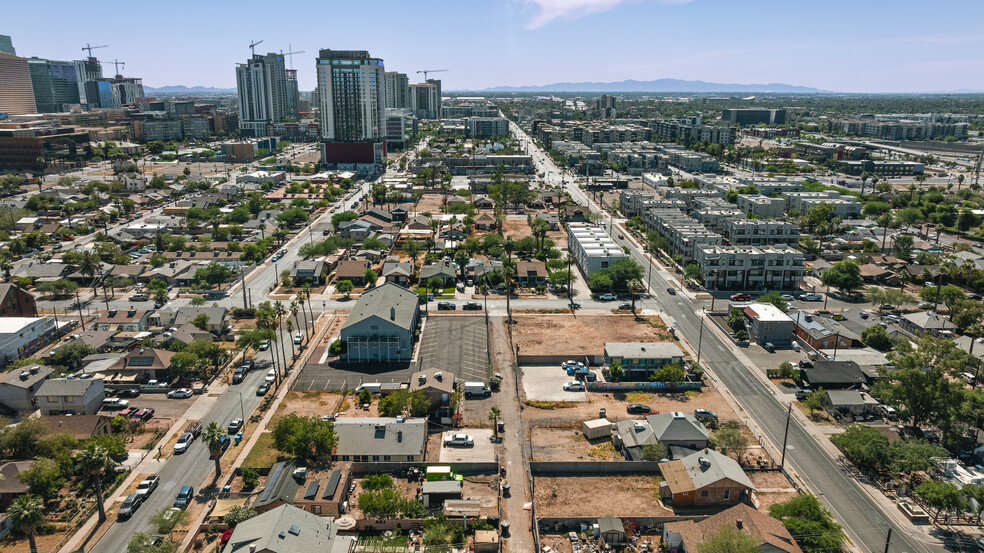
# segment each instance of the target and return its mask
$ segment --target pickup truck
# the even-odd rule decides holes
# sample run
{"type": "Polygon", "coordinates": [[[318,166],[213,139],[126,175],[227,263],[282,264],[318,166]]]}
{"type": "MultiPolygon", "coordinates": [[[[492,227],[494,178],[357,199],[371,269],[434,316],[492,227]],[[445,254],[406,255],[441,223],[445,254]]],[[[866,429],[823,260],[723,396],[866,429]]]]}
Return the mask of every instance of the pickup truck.
{"type": "Polygon", "coordinates": [[[140,482],[136,491],[135,494],[139,496],[142,501],[149,497],[155,489],[159,486],[160,480],[159,476],[153,475],[140,482]]]}

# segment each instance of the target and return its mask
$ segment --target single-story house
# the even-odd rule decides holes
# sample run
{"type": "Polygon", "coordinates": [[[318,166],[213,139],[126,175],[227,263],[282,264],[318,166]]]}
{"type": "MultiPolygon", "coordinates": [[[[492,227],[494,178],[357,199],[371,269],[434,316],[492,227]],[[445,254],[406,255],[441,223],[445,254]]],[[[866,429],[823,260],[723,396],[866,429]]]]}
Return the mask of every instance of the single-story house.
{"type": "Polygon", "coordinates": [[[118,310],[114,309],[107,311],[100,311],[100,317],[93,324],[93,329],[100,331],[108,331],[139,332],[146,331],[151,325],[151,316],[154,311],[143,311],[130,308],[129,310],[118,310]]]}
{"type": "Polygon", "coordinates": [[[34,461],[9,461],[0,465],[0,498],[0,507],[4,512],[17,497],[28,492],[28,486],[22,482],[18,475],[27,470],[33,465],[34,461]]]}
{"type": "Polygon", "coordinates": [[[208,320],[206,330],[214,334],[221,334],[228,326],[226,319],[229,310],[224,307],[192,306],[189,305],[177,308],[169,307],[160,310],[151,318],[151,322],[156,326],[167,328],[177,328],[194,321],[201,315],[205,315],[208,320]]]}
{"type": "Polygon", "coordinates": [[[299,260],[294,263],[291,270],[291,277],[296,282],[300,279],[304,279],[313,284],[320,284],[328,273],[328,268],[324,261],[320,259],[314,259],[310,260],[299,260]]]}
{"type": "Polygon", "coordinates": [[[354,285],[359,286],[365,284],[366,280],[365,273],[370,267],[370,262],[365,259],[347,259],[339,262],[336,268],[335,275],[335,282],[343,280],[350,280],[354,285]]]}
{"type": "Polygon", "coordinates": [[[565,217],[566,223],[579,222],[589,222],[590,209],[585,206],[565,206],[565,217]]]}
{"type": "Polygon", "coordinates": [[[421,283],[426,283],[431,277],[437,277],[441,279],[444,286],[448,286],[453,285],[457,277],[457,268],[453,262],[443,260],[428,265],[424,265],[420,270],[418,280],[421,283]]]}
{"type": "Polygon", "coordinates": [[[351,539],[337,537],[338,527],[333,518],[325,518],[290,505],[283,505],[237,524],[222,553],[313,553],[317,552],[346,553],[353,551],[356,541],[351,539]]]}
{"type": "Polygon", "coordinates": [[[795,324],[795,333],[798,338],[815,349],[850,348],[863,346],[859,335],[849,328],[832,319],[798,311],[791,316],[795,324]]]}
{"type": "Polygon", "coordinates": [[[800,369],[800,374],[805,387],[813,389],[836,390],[859,389],[866,385],[872,384],[869,376],[856,361],[844,361],[816,360],[811,368],[800,369]]]}
{"type": "Polygon", "coordinates": [[[521,260],[517,262],[517,281],[519,284],[531,287],[540,286],[545,286],[549,275],[545,262],[539,260],[527,261],[521,260]]]}
{"type": "Polygon", "coordinates": [[[949,326],[949,330],[954,330],[955,326],[945,318],[932,311],[920,311],[922,312],[910,313],[902,316],[899,326],[910,333],[927,332],[938,335],[949,326]]]}
{"type": "Polygon", "coordinates": [[[448,407],[454,388],[454,378],[452,374],[433,368],[416,372],[411,376],[409,388],[412,391],[421,391],[430,401],[430,412],[438,411],[439,409],[448,407]]]}
{"type": "Polygon", "coordinates": [[[754,487],[737,462],[729,457],[711,449],[703,449],[683,458],[659,463],[660,470],[664,479],[660,484],[660,497],[665,501],[670,501],[676,506],[714,506],[735,505],[748,499],[754,487]]]}
{"type": "Polygon", "coordinates": [[[680,412],[673,412],[646,416],[645,420],[625,420],[616,422],[613,440],[615,448],[621,451],[627,460],[642,460],[642,446],[657,440],[668,447],[686,448],[694,451],[707,447],[710,435],[703,424],[695,419],[692,415],[680,412]]]}
{"type": "Polygon", "coordinates": [[[478,230],[491,230],[495,229],[497,224],[494,215],[488,212],[482,212],[474,219],[474,228],[478,230]]]}
{"type": "Polygon", "coordinates": [[[473,198],[473,204],[476,208],[481,209],[494,209],[494,203],[488,196],[484,195],[478,195],[473,198]]]}
{"type": "Polygon", "coordinates": [[[54,415],[42,417],[46,424],[50,433],[55,434],[65,432],[71,433],[79,440],[84,440],[99,435],[104,435],[112,433],[112,417],[104,415],[54,415]]]}
{"type": "Polygon", "coordinates": [[[170,363],[176,352],[153,348],[138,348],[128,352],[111,364],[105,369],[105,377],[108,383],[114,383],[120,381],[130,381],[167,380],[170,363]]]}
{"type": "Polygon", "coordinates": [[[335,421],[334,426],[338,444],[332,456],[332,461],[393,462],[419,462],[424,460],[427,437],[427,419],[417,418],[399,421],[395,418],[371,417],[357,417],[355,418],[340,418],[335,421]]]}
{"type": "Polygon", "coordinates": [[[207,331],[201,330],[193,324],[188,323],[178,328],[166,341],[173,341],[188,345],[197,340],[212,341],[212,334],[207,331]]]}
{"type": "Polygon", "coordinates": [[[682,553],[698,553],[701,545],[720,533],[722,529],[728,527],[735,528],[755,540],[760,553],[802,553],[801,549],[782,522],[746,504],[739,504],[700,521],[684,520],[665,523],[663,531],[663,543],[671,552],[682,553]]]}
{"type": "Polygon", "coordinates": [[[559,230],[560,224],[559,217],[557,213],[551,212],[541,212],[536,215],[536,219],[542,220],[547,222],[549,230],[556,231],[554,230],[559,230]]]}
{"type": "Polygon", "coordinates": [[[251,505],[258,513],[263,513],[287,504],[294,506],[316,515],[336,517],[342,512],[342,504],[348,499],[348,492],[352,476],[350,471],[340,469],[321,471],[309,466],[304,477],[295,476],[296,462],[292,461],[277,462],[272,466],[259,496],[251,505]]]}
{"type": "Polygon", "coordinates": [[[847,416],[863,416],[874,412],[875,408],[879,405],[878,401],[866,393],[855,390],[831,390],[824,393],[822,404],[825,409],[832,412],[835,411],[847,416]]]}
{"type": "Polygon", "coordinates": [[[408,287],[414,275],[415,269],[415,265],[410,262],[398,262],[388,261],[383,264],[382,273],[385,282],[391,282],[401,286],[408,287]]]}

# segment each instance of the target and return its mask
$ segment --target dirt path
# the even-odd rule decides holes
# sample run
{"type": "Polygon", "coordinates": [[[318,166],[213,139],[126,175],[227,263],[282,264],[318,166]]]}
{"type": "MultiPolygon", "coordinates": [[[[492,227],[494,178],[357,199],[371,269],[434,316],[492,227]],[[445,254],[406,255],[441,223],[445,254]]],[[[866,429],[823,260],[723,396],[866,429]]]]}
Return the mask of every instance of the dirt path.
{"type": "Polygon", "coordinates": [[[510,483],[511,491],[510,497],[502,497],[502,520],[510,521],[510,537],[504,539],[504,551],[511,553],[527,553],[534,550],[532,535],[529,529],[531,525],[531,512],[523,510],[523,504],[532,501],[528,484],[527,459],[525,448],[527,441],[527,431],[522,422],[520,411],[523,407],[517,395],[518,371],[509,340],[504,317],[491,317],[491,329],[490,344],[495,371],[503,374],[500,392],[492,395],[494,405],[500,409],[505,427],[503,439],[498,452],[500,464],[506,468],[506,481],[510,483]]]}

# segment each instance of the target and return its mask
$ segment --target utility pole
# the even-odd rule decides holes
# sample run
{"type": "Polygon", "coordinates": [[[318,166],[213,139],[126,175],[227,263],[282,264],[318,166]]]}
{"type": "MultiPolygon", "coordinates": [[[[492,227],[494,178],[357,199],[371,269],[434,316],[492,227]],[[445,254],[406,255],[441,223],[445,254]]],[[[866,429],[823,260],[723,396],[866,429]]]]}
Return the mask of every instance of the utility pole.
{"type": "Polygon", "coordinates": [[[245,281],[245,268],[242,264],[240,267],[241,273],[241,285],[243,296],[243,303],[244,309],[248,309],[245,281]]]}
{"type": "Polygon", "coordinates": [[[77,301],[77,305],[79,312],[81,327],[84,332],[85,330],[84,318],[83,316],[81,306],[81,302],[79,296],[78,290],[76,288],[75,293],[77,301]]]}
{"type": "Polygon", "coordinates": [[[888,553],[892,535],[892,529],[893,528],[889,527],[886,539],[884,553],[888,553]]]}
{"type": "Polygon", "coordinates": [[[702,310],[702,314],[700,322],[700,330],[698,346],[698,354],[697,361],[698,365],[700,364],[701,354],[702,339],[704,328],[704,318],[706,314],[706,310],[702,310]]]}
{"type": "Polygon", "coordinates": [[[784,469],[784,462],[786,454],[789,427],[790,423],[792,403],[788,403],[787,418],[785,428],[782,450],[781,456],[780,469],[784,469]]]}

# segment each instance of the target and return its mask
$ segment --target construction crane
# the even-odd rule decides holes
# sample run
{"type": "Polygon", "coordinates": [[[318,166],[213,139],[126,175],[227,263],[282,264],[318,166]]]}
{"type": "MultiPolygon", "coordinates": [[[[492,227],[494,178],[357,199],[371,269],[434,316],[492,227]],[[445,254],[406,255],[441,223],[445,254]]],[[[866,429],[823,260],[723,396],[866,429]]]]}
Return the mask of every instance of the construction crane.
{"type": "Polygon", "coordinates": [[[115,68],[115,72],[114,75],[121,75],[120,68],[120,66],[124,66],[125,64],[126,63],[118,60],[114,60],[106,63],[110,63],[113,64],[115,68]]]}
{"type": "Polygon", "coordinates": [[[428,73],[439,72],[446,72],[450,70],[440,69],[436,70],[430,69],[432,70],[425,70],[417,71],[417,74],[423,73],[426,82],[427,78],[428,73]]]}
{"type": "Polygon", "coordinates": [[[264,42],[265,41],[262,40],[258,41],[253,41],[249,46],[251,50],[251,55],[255,55],[255,46],[256,46],[264,42]]]}
{"type": "Polygon", "coordinates": [[[88,43],[87,42],[86,46],[82,47],[83,52],[84,51],[88,50],[90,59],[92,56],[92,50],[95,49],[103,48],[108,47],[108,45],[104,45],[92,46],[88,43]]]}
{"type": "MultiPolygon", "coordinates": [[[[293,70],[293,66],[292,57],[295,54],[305,53],[305,51],[291,51],[284,53],[281,49],[281,56],[290,56],[290,69],[293,70]]],[[[289,50],[291,49],[291,45],[289,43],[289,50]]]]}

